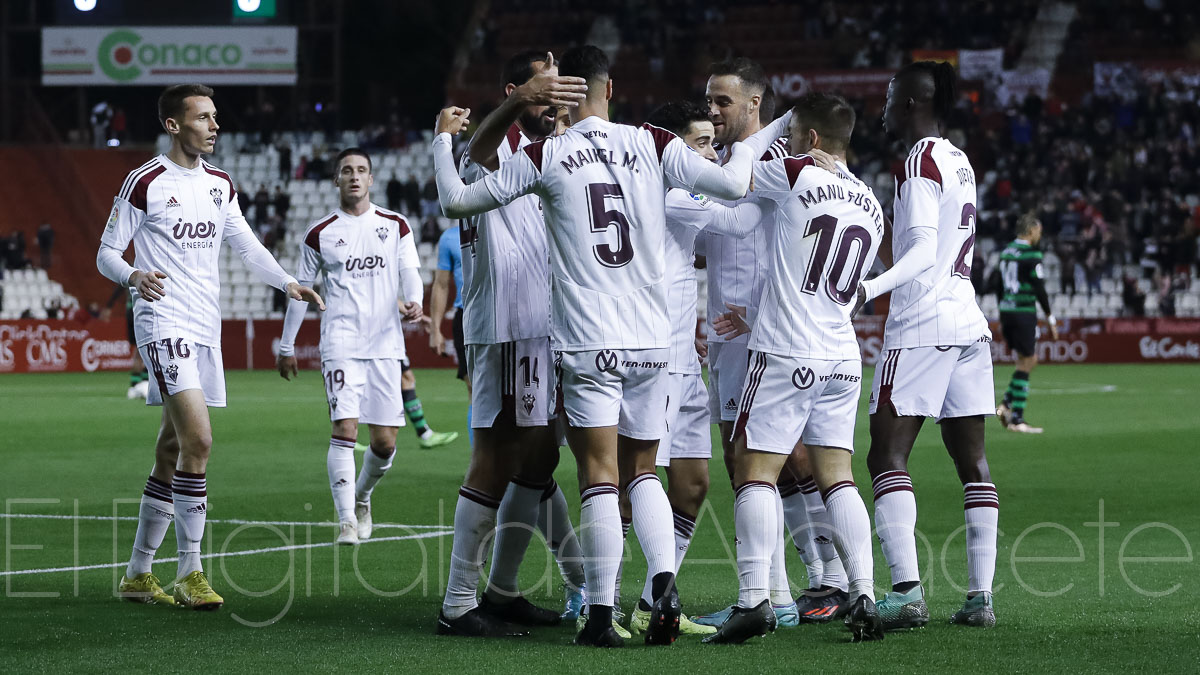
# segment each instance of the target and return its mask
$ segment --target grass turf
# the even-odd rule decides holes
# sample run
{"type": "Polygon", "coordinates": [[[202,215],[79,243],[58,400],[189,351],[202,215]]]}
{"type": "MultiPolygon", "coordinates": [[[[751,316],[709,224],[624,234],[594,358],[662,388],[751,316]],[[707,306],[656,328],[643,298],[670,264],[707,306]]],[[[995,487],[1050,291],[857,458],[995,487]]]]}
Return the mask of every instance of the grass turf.
{"type": "MultiPolygon", "coordinates": [[[[569,647],[574,628],[541,630],[527,640],[475,641],[433,635],[448,566],[450,537],[456,493],[468,460],[464,389],[449,371],[418,371],[418,389],[433,427],[464,432],[450,447],[422,452],[409,428],[401,431],[397,460],[374,495],[375,522],[423,526],[377,530],[376,537],[408,537],[339,549],[332,547],[333,527],[309,524],[333,518],[324,465],[328,424],[318,374],[306,373],[290,384],[267,372],[227,374],[231,409],[213,411],[214,453],[209,468],[210,534],[205,554],[310,546],[205,560],[206,569],[228,604],[216,614],[132,605],[113,598],[136,527],[136,504],[150,465],[158,412],[124,399],[124,375],[5,375],[0,380],[3,423],[0,493],[5,499],[5,554],[0,649],[4,671],[345,669],[468,672],[648,671],[751,672],[818,667],[824,671],[922,672],[955,670],[1020,672],[1141,670],[1194,672],[1200,662],[1197,574],[1191,543],[1200,540],[1194,481],[1200,474],[1197,368],[1197,366],[1042,366],[1033,375],[1028,419],[1048,429],[1041,437],[1011,434],[988,422],[989,459],[1002,504],[996,603],[999,627],[986,632],[945,625],[946,617],[961,604],[965,574],[960,487],[933,424],[925,425],[910,466],[920,510],[922,564],[933,622],[923,630],[892,634],[881,644],[852,645],[841,625],[785,629],[741,647],[706,646],[686,637],[673,647],[600,653],[569,647]],[[95,519],[14,519],[13,514],[75,514],[95,519]],[[13,574],[18,571],[109,564],[88,570],[13,574]]],[[[713,465],[711,494],[680,576],[686,612],[699,613],[725,606],[735,597],[732,497],[719,458],[713,465]]],[[[557,571],[536,537],[521,574],[531,598],[544,605],[560,606],[557,571]]],[[[622,597],[627,610],[639,594],[645,570],[635,538],[631,536],[622,597]]],[[[556,475],[578,514],[574,463],[566,451],[556,475]]],[[[789,573],[796,589],[804,587],[804,568],[789,550],[789,573]]],[[[870,509],[870,482],[859,456],[855,475],[870,509]]],[[[864,410],[856,440],[863,455],[868,444],[864,410]]],[[[169,532],[158,557],[174,556],[174,535],[169,532]]],[[[166,581],[173,577],[175,563],[163,562],[155,570],[166,581]]],[[[876,543],[877,580],[889,578],[876,543]]],[[[997,392],[1004,391],[1008,367],[997,369],[997,392]]]]}

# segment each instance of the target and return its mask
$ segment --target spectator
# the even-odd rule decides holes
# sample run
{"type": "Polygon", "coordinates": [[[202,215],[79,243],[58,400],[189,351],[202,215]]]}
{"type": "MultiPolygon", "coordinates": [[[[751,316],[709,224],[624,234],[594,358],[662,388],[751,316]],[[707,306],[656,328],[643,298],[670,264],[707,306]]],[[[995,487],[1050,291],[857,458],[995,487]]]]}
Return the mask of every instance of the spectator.
{"type": "Polygon", "coordinates": [[[281,185],[277,185],[273,199],[275,210],[275,214],[281,222],[286,222],[288,213],[290,209],[290,195],[285,191],[281,185]]]}
{"type": "Polygon", "coordinates": [[[1145,314],[1145,308],[1146,294],[1139,289],[1137,279],[1131,275],[1125,274],[1122,280],[1122,295],[1123,305],[1126,316],[1141,316],[1145,314]]]}
{"type": "Polygon", "coordinates": [[[426,243],[436,244],[441,236],[441,229],[437,217],[431,217],[424,220],[421,229],[420,241],[426,243]]]}
{"type": "Polygon", "coordinates": [[[404,201],[407,209],[406,213],[414,216],[420,213],[420,199],[421,195],[420,186],[414,175],[410,175],[404,185],[404,201]]]}
{"type": "Polygon", "coordinates": [[[111,125],[111,137],[118,141],[118,145],[125,140],[127,121],[125,111],[120,107],[116,107],[113,115],[111,125]]]}
{"type": "Polygon", "coordinates": [[[55,233],[52,227],[49,223],[43,223],[37,230],[36,238],[40,250],[41,268],[47,270],[51,267],[52,257],[52,248],[55,237],[55,233]]]}
{"type": "Polygon", "coordinates": [[[403,200],[404,186],[394,173],[386,184],[386,196],[388,209],[397,212],[403,212],[404,210],[400,204],[403,200]]]}
{"type": "MultiPolygon", "coordinates": [[[[421,195],[421,218],[426,219],[438,217],[441,213],[436,182],[433,177],[430,177],[425,184],[424,188],[421,195]]],[[[433,240],[436,241],[437,237],[436,235],[433,240]]]]}
{"type": "Polygon", "coordinates": [[[99,148],[103,148],[107,146],[107,142],[109,130],[109,126],[113,115],[112,110],[107,102],[101,101],[94,106],[91,112],[90,121],[93,132],[93,147],[99,148]]]}
{"type": "Polygon", "coordinates": [[[287,143],[282,141],[277,145],[278,157],[278,167],[280,180],[286,184],[292,179],[292,149],[287,143]]]}
{"type": "Polygon", "coordinates": [[[307,178],[308,168],[308,158],[306,155],[302,155],[295,169],[294,176],[297,179],[303,179],[307,178]]]}
{"type": "Polygon", "coordinates": [[[268,208],[271,200],[265,184],[261,184],[253,197],[254,215],[255,224],[261,227],[266,223],[268,214],[268,208]]]}

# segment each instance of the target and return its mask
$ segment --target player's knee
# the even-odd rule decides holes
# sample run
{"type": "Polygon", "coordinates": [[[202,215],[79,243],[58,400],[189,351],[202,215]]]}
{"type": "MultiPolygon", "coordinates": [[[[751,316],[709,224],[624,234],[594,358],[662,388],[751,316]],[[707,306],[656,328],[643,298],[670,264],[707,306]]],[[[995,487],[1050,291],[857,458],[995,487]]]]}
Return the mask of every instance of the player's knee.
{"type": "Polygon", "coordinates": [[[192,433],[180,442],[180,452],[189,457],[194,458],[207,459],[211,451],[212,445],[212,435],[210,431],[192,433]]]}
{"type": "Polygon", "coordinates": [[[370,444],[371,451],[381,458],[387,458],[392,456],[395,451],[395,438],[388,440],[387,439],[377,440],[373,439],[370,444]]]}

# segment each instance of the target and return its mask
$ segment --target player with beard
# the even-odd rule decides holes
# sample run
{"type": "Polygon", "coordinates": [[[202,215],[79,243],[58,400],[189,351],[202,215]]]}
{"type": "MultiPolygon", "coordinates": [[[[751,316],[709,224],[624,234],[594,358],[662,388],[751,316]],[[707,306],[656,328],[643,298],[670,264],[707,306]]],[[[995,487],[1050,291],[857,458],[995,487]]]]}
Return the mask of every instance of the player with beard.
{"type": "Polygon", "coordinates": [[[876,368],[869,406],[871,445],[867,461],[874,487],[876,525],[881,547],[891,571],[892,589],[877,606],[887,628],[925,626],[930,618],[920,582],[915,536],[916,504],[907,462],[925,418],[934,417],[964,488],[968,589],[965,605],[950,618],[952,623],[982,627],[995,626],[991,592],[997,552],[998,496],[990,475],[985,449],[985,418],[995,410],[989,326],[975,299],[970,268],[975,241],[976,201],[975,174],[966,155],[942,136],[943,127],[956,102],[956,73],[950,64],[925,61],[906,65],[889,83],[883,121],[886,130],[910,148],[902,173],[896,176],[892,246],[895,263],[886,273],[860,284],[858,305],[891,291],[891,307],[885,326],[881,364],[876,368]]]}
{"type": "MultiPolygon", "coordinates": [[[[534,527],[539,527],[558,559],[568,591],[567,616],[577,618],[582,601],[583,573],[579,546],[571,524],[564,495],[552,478],[559,459],[558,439],[551,427],[549,393],[553,385],[550,348],[548,251],[539,198],[530,194],[496,210],[463,218],[458,231],[463,263],[463,353],[471,396],[472,456],[456,507],[452,567],[437,630],[441,634],[480,636],[520,634],[510,624],[533,626],[558,624],[560,615],[534,606],[519,594],[517,573],[534,527]],[[495,530],[490,581],[479,605],[476,594],[488,536],[495,530]]],[[[551,53],[528,51],[515,55],[504,68],[505,101],[480,125],[458,169],[465,182],[481,181],[522,148],[553,134],[558,107],[579,102],[587,88],[583,79],[558,77],[551,53]]]]}
{"type": "MultiPolygon", "coordinates": [[[[786,522],[809,571],[809,589],[805,595],[804,615],[833,612],[822,606],[841,598],[837,594],[845,584],[844,576],[831,539],[820,534],[824,509],[799,447],[796,458],[790,459],[780,492],[787,492],[788,504],[778,495],[778,520],[781,528],[771,565],[771,599],[780,626],[796,626],[801,618],[800,608],[793,599],[787,576],[783,527],[786,522]],[[818,559],[829,558],[819,567],[828,568],[818,573],[818,559]],[[792,478],[798,472],[804,480],[792,478]]],[[[754,312],[765,285],[770,246],[774,235],[775,203],[750,194],[744,200],[759,203],[764,222],[744,239],[708,234],[703,237],[708,273],[708,315],[711,320],[729,311],[754,312]]],[[[714,64],[706,88],[706,100],[714,126],[716,142],[725,147],[758,131],[773,112],[774,96],[762,67],[751,59],[737,58],[714,64]]],[[[726,468],[732,481],[734,448],[731,438],[748,365],[747,336],[739,336],[727,340],[716,332],[710,322],[708,327],[709,405],[712,423],[719,425],[726,468]]],[[[719,627],[730,615],[733,605],[717,612],[695,618],[698,623],[719,627]]],[[[786,141],[775,141],[761,161],[788,156],[786,141]]],[[[823,163],[833,164],[827,157],[817,153],[823,163]]]]}

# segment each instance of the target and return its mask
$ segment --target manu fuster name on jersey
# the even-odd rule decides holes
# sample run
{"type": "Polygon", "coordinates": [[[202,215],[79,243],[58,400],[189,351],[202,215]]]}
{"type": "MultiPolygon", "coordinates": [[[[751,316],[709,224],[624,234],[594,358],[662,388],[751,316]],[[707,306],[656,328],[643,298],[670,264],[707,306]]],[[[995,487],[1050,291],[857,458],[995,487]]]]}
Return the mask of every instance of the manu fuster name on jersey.
{"type": "Polygon", "coordinates": [[[833,184],[817,187],[815,191],[811,189],[796,195],[803,206],[808,207],[832,199],[840,199],[860,207],[871,217],[878,233],[882,236],[883,230],[882,215],[875,200],[867,198],[867,193],[846,190],[843,185],[833,184]]]}

